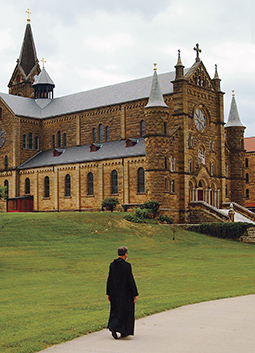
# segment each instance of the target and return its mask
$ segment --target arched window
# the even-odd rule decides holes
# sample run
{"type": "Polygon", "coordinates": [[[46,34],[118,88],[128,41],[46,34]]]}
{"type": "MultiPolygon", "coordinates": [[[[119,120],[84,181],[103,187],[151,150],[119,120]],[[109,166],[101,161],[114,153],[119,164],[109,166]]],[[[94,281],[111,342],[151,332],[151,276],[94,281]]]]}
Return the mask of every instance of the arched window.
{"type": "Polygon", "coordinates": [[[52,135],[52,148],[55,149],[55,135],[52,135]]]}
{"type": "Polygon", "coordinates": [[[60,148],[61,146],[61,133],[59,130],[57,133],[57,147],[60,148]]]}
{"type": "Polygon", "coordinates": [[[29,133],[28,138],[28,147],[31,151],[33,148],[33,134],[31,133],[29,133]]]}
{"type": "Polygon", "coordinates": [[[35,138],[35,149],[38,150],[39,150],[39,138],[37,135],[35,138]]]}
{"type": "Polygon", "coordinates": [[[164,122],[163,127],[163,132],[166,136],[167,132],[167,124],[168,123],[164,122]]]}
{"type": "Polygon", "coordinates": [[[189,173],[193,172],[192,171],[192,160],[189,160],[189,173]]]}
{"type": "Polygon", "coordinates": [[[0,120],[2,120],[2,108],[0,108],[0,120]]]}
{"type": "Polygon", "coordinates": [[[246,198],[249,199],[249,189],[246,189],[246,198]]]}
{"type": "Polygon", "coordinates": [[[105,130],[106,134],[106,141],[109,141],[110,139],[110,130],[108,125],[106,128],[106,132],[105,130]]]}
{"type": "Polygon", "coordinates": [[[91,172],[89,172],[87,178],[87,191],[88,195],[92,195],[94,194],[93,189],[93,173],[91,172]]]}
{"type": "Polygon", "coordinates": [[[96,140],[96,128],[93,128],[93,141],[95,144],[96,140]]]}
{"type": "Polygon", "coordinates": [[[171,182],[171,191],[170,189],[171,193],[173,193],[175,192],[175,182],[173,179],[171,182]]]}
{"type": "Polygon", "coordinates": [[[67,140],[66,133],[64,133],[63,136],[63,147],[66,147],[67,145],[67,140]]]}
{"type": "Polygon", "coordinates": [[[48,176],[46,176],[44,180],[44,196],[45,198],[49,198],[50,196],[50,180],[48,176]]]}
{"type": "Polygon", "coordinates": [[[165,178],[165,192],[169,192],[170,188],[170,183],[169,178],[165,178]]]}
{"type": "Polygon", "coordinates": [[[137,175],[138,192],[139,193],[144,193],[145,191],[145,183],[144,170],[141,166],[138,170],[137,175]]]}
{"type": "Polygon", "coordinates": [[[26,149],[27,147],[27,137],[24,133],[23,135],[22,141],[23,147],[23,149],[26,149]]]}
{"type": "Polygon", "coordinates": [[[71,196],[71,178],[69,174],[68,173],[65,177],[65,196],[71,196]]]}
{"type": "Polygon", "coordinates": [[[212,162],[210,167],[211,169],[211,176],[215,175],[214,174],[214,163],[212,162]]]}
{"type": "Polygon", "coordinates": [[[30,194],[30,180],[31,179],[27,178],[25,180],[25,194],[30,194]]]}
{"type": "Polygon", "coordinates": [[[9,169],[8,168],[8,156],[5,156],[5,170],[9,169]]]}
{"type": "Polygon", "coordinates": [[[113,170],[111,174],[111,194],[118,194],[118,174],[116,170],[113,170]]]}
{"type": "Polygon", "coordinates": [[[249,175],[250,174],[246,173],[246,183],[249,183],[249,175]]]}
{"type": "Polygon", "coordinates": [[[166,156],[164,159],[164,168],[167,169],[168,167],[168,160],[166,156]]]}
{"type": "Polygon", "coordinates": [[[101,124],[99,124],[99,142],[103,142],[103,125],[101,124]]]}
{"type": "Polygon", "coordinates": [[[143,137],[144,137],[145,133],[145,124],[144,120],[141,120],[140,125],[140,136],[143,137]]]}
{"type": "Polygon", "coordinates": [[[7,199],[9,196],[9,184],[8,180],[5,180],[4,183],[4,185],[6,189],[5,190],[5,195],[7,199]]]}
{"type": "Polygon", "coordinates": [[[249,162],[248,158],[245,158],[245,167],[248,168],[249,166],[249,162]]]}

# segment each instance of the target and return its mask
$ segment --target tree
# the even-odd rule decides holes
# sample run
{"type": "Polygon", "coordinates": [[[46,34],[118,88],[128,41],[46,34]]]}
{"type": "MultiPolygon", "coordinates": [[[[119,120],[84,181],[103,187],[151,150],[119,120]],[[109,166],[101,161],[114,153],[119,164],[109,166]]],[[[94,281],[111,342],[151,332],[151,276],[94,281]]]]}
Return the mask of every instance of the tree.
{"type": "Polygon", "coordinates": [[[6,192],[7,188],[4,186],[0,185],[0,201],[2,199],[6,199],[6,192]]]}
{"type": "Polygon", "coordinates": [[[115,209],[117,204],[119,204],[119,200],[116,198],[112,197],[109,197],[105,198],[102,202],[101,207],[102,205],[102,209],[106,208],[106,209],[111,211],[112,213],[114,209],[115,209]]]}

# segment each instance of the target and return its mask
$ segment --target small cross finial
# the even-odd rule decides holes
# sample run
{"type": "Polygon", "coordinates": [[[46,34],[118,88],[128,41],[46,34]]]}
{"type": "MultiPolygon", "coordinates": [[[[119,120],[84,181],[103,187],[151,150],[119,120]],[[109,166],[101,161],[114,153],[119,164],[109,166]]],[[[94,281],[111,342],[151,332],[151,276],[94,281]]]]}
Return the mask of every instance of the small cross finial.
{"type": "Polygon", "coordinates": [[[157,71],[157,63],[152,64],[154,65],[154,71],[157,71]]]}
{"type": "Polygon", "coordinates": [[[200,53],[203,51],[199,48],[199,46],[198,42],[194,48],[193,48],[196,52],[196,62],[199,62],[200,61],[199,54],[200,53]]]}
{"type": "Polygon", "coordinates": [[[232,95],[234,98],[235,94],[235,90],[232,90],[232,95]]]}
{"type": "Polygon", "coordinates": [[[30,23],[31,19],[30,17],[31,13],[30,9],[29,8],[26,12],[28,15],[27,22],[30,23]]]}
{"type": "Polygon", "coordinates": [[[41,58],[43,59],[41,60],[43,64],[43,70],[45,68],[45,64],[46,62],[45,58],[41,58]]]}

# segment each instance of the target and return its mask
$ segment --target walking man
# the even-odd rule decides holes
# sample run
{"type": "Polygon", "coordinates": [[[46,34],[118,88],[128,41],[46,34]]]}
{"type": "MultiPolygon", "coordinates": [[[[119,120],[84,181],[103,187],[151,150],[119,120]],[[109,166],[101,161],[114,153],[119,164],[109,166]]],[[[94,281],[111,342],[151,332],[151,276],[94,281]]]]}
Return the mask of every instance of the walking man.
{"type": "Polygon", "coordinates": [[[117,332],[121,334],[121,337],[125,337],[129,335],[134,335],[134,319],[135,303],[137,300],[138,292],[132,272],[131,264],[126,261],[128,255],[128,251],[127,247],[120,247],[118,250],[118,258],[113,261],[110,265],[109,273],[107,283],[107,293],[111,306],[108,327],[115,339],[118,339],[117,332]]]}

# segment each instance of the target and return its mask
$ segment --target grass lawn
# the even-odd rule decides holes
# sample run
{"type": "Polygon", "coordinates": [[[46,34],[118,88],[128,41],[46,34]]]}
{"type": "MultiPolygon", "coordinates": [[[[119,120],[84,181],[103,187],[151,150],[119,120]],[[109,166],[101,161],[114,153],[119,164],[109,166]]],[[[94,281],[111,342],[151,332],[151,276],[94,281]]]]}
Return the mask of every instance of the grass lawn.
{"type": "Polygon", "coordinates": [[[0,338],[0,353],[28,353],[37,352],[51,345],[106,327],[109,313],[109,304],[104,291],[110,262],[116,257],[116,249],[124,244],[129,247],[129,257],[140,294],[136,306],[136,318],[187,304],[214,299],[255,293],[255,246],[232,241],[223,240],[182,230],[177,231],[173,241],[171,226],[163,225],[133,224],[123,220],[123,213],[44,213],[22,214],[0,214],[0,338]]]}

